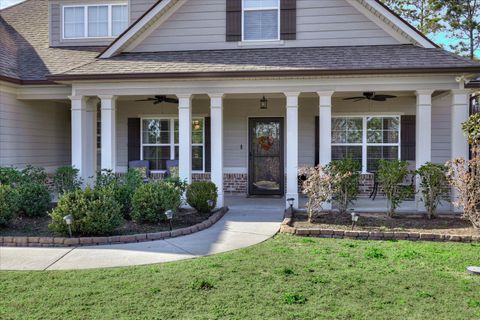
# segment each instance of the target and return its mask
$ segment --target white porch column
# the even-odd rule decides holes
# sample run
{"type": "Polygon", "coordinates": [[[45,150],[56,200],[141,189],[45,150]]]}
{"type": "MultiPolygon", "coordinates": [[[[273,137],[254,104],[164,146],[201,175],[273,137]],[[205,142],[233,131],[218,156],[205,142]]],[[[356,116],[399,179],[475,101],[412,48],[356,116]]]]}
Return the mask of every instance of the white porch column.
{"type": "Polygon", "coordinates": [[[224,198],[223,161],[223,94],[210,94],[211,104],[211,111],[210,109],[211,117],[211,181],[216,185],[218,190],[217,207],[224,207],[224,198]]]}
{"type": "Polygon", "coordinates": [[[192,125],[192,95],[188,94],[188,95],[182,94],[184,95],[177,95],[179,102],[179,171],[179,175],[180,179],[187,181],[187,183],[191,183],[192,161],[192,149],[191,145],[192,125]]]}
{"type": "Polygon", "coordinates": [[[72,152],[72,166],[79,170],[79,175],[83,180],[84,184],[89,184],[94,176],[96,169],[96,150],[95,146],[96,132],[96,107],[94,101],[83,96],[70,96],[71,106],[72,152]]]}
{"type": "MultiPolygon", "coordinates": [[[[299,195],[298,192],[298,122],[299,124],[298,115],[298,108],[299,92],[291,92],[285,93],[286,99],[286,126],[287,130],[286,149],[286,178],[287,182],[286,193],[286,199],[293,198],[294,199],[294,207],[298,208],[299,195]]],[[[288,203],[286,200],[286,208],[290,208],[288,203]]]]}
{"type": "MultiPolygon", "coordinates": [[[[415,164],[417,169],[428,162],[431,162],[432,122],[432,90],[416,91],[417,100],[416,107],[416,159],[415,164]]],[[[421,193],[416,193],[416,203],[417,211],[425,211],[425,206],[421,199],[421,193]]],[[[420,179],[417,175],[416,184],[416,190],[420,190],[420,179]]]]}
{"type": "MultiPolygon", "coordinates": [[[[468,120],[469,114],[469,92],[466,90],[452,90],[452,100],[451,123],[451,159],[462,158],[469,159],[469,147],[467,139],[464,135],[462,128],[462,123],[468,120]]],[[[457,193],[455,189],[453,189],[452,194],[454,201],[457,197],[457,193]]],[[[455,212],[462,212],[462,208],[454,208],[455,212]]]]}
{"type": "MultiPolygon", "coordinates": [[[[332,99],[333,91],[329,91],[327,92],[318,92],[319,98],[319,164],[324,166],[330,163],[332,159],[331,140],[332,99]]],[[[323,209],[328,210],[332,209],[331,203],[326,203],[323,205],[323,209]]]]}
{"type": "Polygon", "coordinates": [[[116,96],[110,96],[100,96],[101,102],[101,169],[105,169],[112,170],[114,173],[116,170],[116,96]]]}

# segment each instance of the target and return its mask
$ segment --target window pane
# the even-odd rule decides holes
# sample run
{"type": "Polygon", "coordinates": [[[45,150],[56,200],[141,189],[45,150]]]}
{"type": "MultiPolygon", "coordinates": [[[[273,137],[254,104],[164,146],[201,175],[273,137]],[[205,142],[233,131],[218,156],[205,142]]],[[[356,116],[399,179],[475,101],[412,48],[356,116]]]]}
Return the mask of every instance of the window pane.
{"type": "Polygon", "coordinates": [[[341,118],[332,118],[332,143],[362,143],[363,139],[363,119],[356,117],[347,118],[346,116],[341,118]]]}
{"type": "Polygon", "coordinates": [[[165,119],[166,120],[151,119],[143,120],[143,144],[170,144],[170,121],[165,119]]]}
{"type": "Polygon", "coordinates": [[[279,0],[244,0],[244,8],[247,9],[261,8],[272,7],[277,7],[278,9],[279,4],[279,0]]]}
{"type": "Polygon", "coordinates": [[[244,40],[274,40],[278,39],[278,10],[262,10],[258,11],[244,11],[244,40]]]}
{"type": "Polygon", "coordinates": [[[204,125],[203,123],[203,119],[194,119],[192,122],[192,143],[195,144],[203,144],[203,129],[204,125]]]}
{"type": "Polygon", "coordinates": [[[64,38],[79,38],[84,37],[84,7],[68,7],[64,9],[64,38]]]}
{"type": "Polygon", "coordinates": [[[349,157],[353,159],[358,161],[361,168],[362,162],[362,146],[332,146],[332,160],[341,160],[347,157],[349,157]]]}
{"type": "Polygon", "coordinates": [[[88,37],[104,37],[108,36],[108,6],[88,6],[88,37]]]}
{"type": "Polygon", "coordinates": [[[127,28],[128,24],[128,10],[126,5],[113,5],[112,8],[112,36],[117,36],[119,35],[127,28]]]}
{"type": "Polygon", "coordinates": [[[177,144],[179,143],[179,123],[178,119],[175,119],[174,122],[174,143],[177,144]]]}
{"type": "Polygon", "coordinates": [[[398,146],[369,146],[367,149],[367,171],[378,171],[378,163],[380,159],[391,160],[398,160],[398,146]]]}
{"type": "Polygon", "coordinates": [[[368,143],[399,143],[399,117],[368,117],[367,120],[368,127],[367,138],[368,143]]]}
{"type": "Polygon", "coordinates": [[[203,169],[203,146],[193,146],[192,149],[192,170],[198,171],[202,171],[203,169]]]}
{"type": "Polygon", "coordinates": [[[143,149],[143,159],[150,161],[150,170],[166,170],[166,161],[170,159],[170,146],[153,147],[145,146],[143,149]]]}

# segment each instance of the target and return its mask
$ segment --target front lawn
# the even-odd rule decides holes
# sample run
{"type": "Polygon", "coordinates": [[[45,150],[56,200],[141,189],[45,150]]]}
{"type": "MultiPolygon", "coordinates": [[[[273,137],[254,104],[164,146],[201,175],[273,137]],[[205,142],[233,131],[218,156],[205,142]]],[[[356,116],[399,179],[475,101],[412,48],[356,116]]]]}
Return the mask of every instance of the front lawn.
{"type": "Polygon", "coordinates": [[[57,272],[0,272],[0,319],[386,319],[480,319],[480,278],[465,274],[465,266],[480,264],[480,245],[476,244],[388,241],[384,242],[302,238],[282,234],[260,245],[238,251],[199,259],[158,265],[100,270],[57,272]]]}

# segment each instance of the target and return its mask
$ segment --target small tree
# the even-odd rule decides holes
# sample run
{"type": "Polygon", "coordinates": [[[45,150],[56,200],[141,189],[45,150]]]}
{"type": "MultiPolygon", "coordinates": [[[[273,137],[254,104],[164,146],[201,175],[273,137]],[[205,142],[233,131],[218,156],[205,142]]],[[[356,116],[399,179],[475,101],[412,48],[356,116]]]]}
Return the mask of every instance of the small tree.
{"type": "Polygon", "coordinates": [[[360,165],[358,161],[354,160],[350,157],[348,157],[341,160],[332,161],[327,167],[327,171],[332,175],[341,177],[338,182],[338,186],[332,189],[335,191],[333,196],[337,201],[340,213],[345,213],[347,210],[349,205],[358,197],[359,189],[360,165]]]}
{"type": "Polygon", "coordinates": [[[471,160],[466,160],[462,158],[452,160],[447,163],[448,168],[448,172],[447,176],[450,183],[457,191],[457,197],[453,203],[457,207],[463,207],[463,217],[469,220],[475,228],[480,228],[480,112],[468,118],[470,119],[463,124],[463,129],[468,139],[468,141],[472,146],[472,156],[471,160]]]}
{"type": "Polygon", "coordinates": [[[390,217],[394,217],[395,211],[406,196],[407,197],[412,191],[401,185],[409,172],[408,167],[408,162],[397,160],[382,160],[379,161],[378,178],[379,183],[387,198],[387,215],[390,217]]]}
{"type": "Polygon", "coordinates": [[[316,214],[324,210],[323,205],[332,201],[332,199],[336,194],[340,194],[342,180],[351,176],[351,173],[344,174],[338,173],[333,173],[325,167],[319,165],[319,166],[300,169],[300,174],[306,176],[307,178],[303,183],[303,193],[308,196],[307,208],[309,213],[309,221],[312,221],[316,214]]]}
{"type": "Polygon", "coordinates": [[[436,210],[441,201],[441,200],[445,198],[446,188],[448,185],[447,176],[446,178],[447,166],[439,164],[427,163],[419,168],[416,172],[420,178],[420,186],[422,194],[422,200],[424,203],[427,211],[425,216],[429,219],[433,218],[436,214],[436,210]]]}

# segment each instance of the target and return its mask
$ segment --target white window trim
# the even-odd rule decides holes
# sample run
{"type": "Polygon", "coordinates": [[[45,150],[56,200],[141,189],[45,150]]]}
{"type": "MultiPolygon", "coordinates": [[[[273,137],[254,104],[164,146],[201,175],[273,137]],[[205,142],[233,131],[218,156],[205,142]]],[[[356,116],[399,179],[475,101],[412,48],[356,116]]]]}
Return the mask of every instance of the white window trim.
{"type": "MultiPolygon", "coordinates": [[[[175,143],[175,120],[179,120],[178,116],[161,115],[163,116],[144,116],[140,117],[140,140],[141,138],[140,147],[140,160],[144,160],[143,157],[143,147],[153,147],[170,146],[170,160],[175,160],[175,147],[179,146],[179,143],[175,143]],[[169,120],[169,143],[157,144],[143,144],[143,120],[169,120]]],[[[205,147],[205,117],[202,116],[198,117],[192,117],[192,121],[195,120],[202,120],[203,126],[203,144],[191,143],[191,147],[200,146],[202,147],[203,154],[202,157],[202,166],[203,170],[192,170],[193,173],[205,173],[205,154],[206,156],[205,147]]],[[[152,173],[165,173],[167,170],[151,170],[152,173]]]]}
{"type": "MultiPolygon", "coordinates": [[[[77,5],[64,5],[61,7],[62,15],[61,27],[62,29],[62,40],[72,40],[95,39],[115,39],[117,36],[112,35],[112,6],[127,6],[127,12],[128,10],[128,3],[111,3],[107,4],[103,3],[97,3],[99,4],[77,5]],[[108,35],[100,37],[92,37],[88,36],[88,7],[97,7],[100,6],[108,6],[108,35]],[[84,37],[65,37],[65,9],[68,8],[80,8],[80,7],[84,8],[84,37]]],[[[127,17],[127,27],[129,22],[127,17]]]]}
{"type": "Polygon", "coordinates": [[[281,7],[280,0],[277,0],[278,5],[275,7],[263,7],[249,8],[245,8],[244,4],[245,0],[242,0],[242,11],[241,18],[242,41],[239,43],[244,43],[267,42],[276,42],[281,41],[281,7]],[[244,15],[245,11],[263,11],[265,10],[277,10],[278,14],[277,33],[277,38],[273,39],[266,39],[250,40],[246,40],[245,37],[245,30],[244,15]]]}
{"type": "Polygon", "coordinates": [[[401,159],[401,114],[372,114],[338,114],[332,115],[332,119],[339,118],[362,118],[362,143],[331,143],[331,146],[362,146],[362,168],[361,170],[362,174],[368,174],[367,167],[368,163],[367,154],[368,147],[373,146],[394,146],[398,147],[398,154],[397,159],[401,159]],[[367,134],[368,130],[367,125],[367,119],[372,117],[378,118],[389,117],[397,117],[399,121],[398,138],[398,143],[368,143],[367,138],[367,134]]]}

